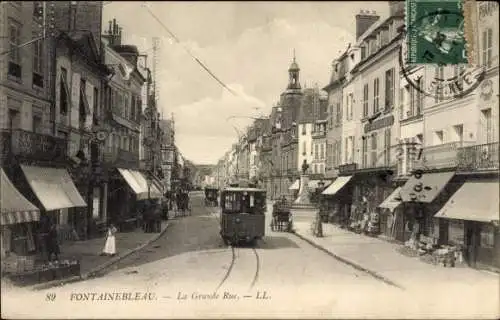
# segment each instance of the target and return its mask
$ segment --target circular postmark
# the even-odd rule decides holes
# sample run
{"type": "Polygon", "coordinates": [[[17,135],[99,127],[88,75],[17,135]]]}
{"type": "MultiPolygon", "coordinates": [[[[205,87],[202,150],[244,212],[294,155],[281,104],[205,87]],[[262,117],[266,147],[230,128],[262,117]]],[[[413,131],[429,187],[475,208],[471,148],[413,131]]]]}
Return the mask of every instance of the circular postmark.
{"type": "Polygon", "coordinates": [[[476,89],[485,77],[485,68],[473,66],[463,63],[466,54],[463,33],[463,14],[457,11],[440,9],[423,15],[407,26],[407,30],[403,31],[403,40],[400,47],[399,60],[402,73],[408,84],[424,95],[435,98],[439,98],[441,101],[459,98],[465,96],[476,89]],[[422,72],[418,72],[421,66],[425,68],[431,67],[451,70],[455,69],[452,77],[444,77],[444,71],[438,72],[436,76],[425,79],[422,72]],[[439,27],[439,21],[448,21],[448,28],[439,27]],[[415,46],[420,46],[418,54],[415,46]]]}

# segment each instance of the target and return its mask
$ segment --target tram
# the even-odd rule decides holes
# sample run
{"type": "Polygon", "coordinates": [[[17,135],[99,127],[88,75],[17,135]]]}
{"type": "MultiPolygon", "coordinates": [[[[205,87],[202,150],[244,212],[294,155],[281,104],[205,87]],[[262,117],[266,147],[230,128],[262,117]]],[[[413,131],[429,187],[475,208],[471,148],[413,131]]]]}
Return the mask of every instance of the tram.
{"type": "Polygon", "coordinates": [[[258,240],[263,238],[265,234],[266,191],[258,188],[254,185],[250,184],[245,186],[237,182],[222,190],[220,198],[221,215],[220,224],[220,235],[226,244],[237,245],[241,243],[247,243],[255,245],[258,240]]]}

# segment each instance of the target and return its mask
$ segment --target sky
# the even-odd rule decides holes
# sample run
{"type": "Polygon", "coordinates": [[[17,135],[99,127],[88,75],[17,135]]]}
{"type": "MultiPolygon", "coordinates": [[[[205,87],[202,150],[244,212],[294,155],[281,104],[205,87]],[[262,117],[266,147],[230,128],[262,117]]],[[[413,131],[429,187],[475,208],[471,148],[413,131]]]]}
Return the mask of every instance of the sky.
{"type": "Polygon", "coordinates": [[[152,68],[153,54],[153,37],[159,37],[159,48],[157,52],[157,87],[159,95],[159,108],[165,118],[174,113],[177,146],[186,158],[198,164],[215,164],[238,138],[238,131],[242,131],[254,120],[244,117],[261,117],[269,114],[288,82],[288,70],[295,49],[296,60],[300,67],[300,81],[303,87],[325,86],[329,80],[332,61],[355,41],[355,16],[361,9],[375,11],[384,18],[388,13],[388,2],[185,2],[109,2],[104,6],[103,19],[103,28],[107,28],[107,22],[115,17],[122,28],[122,44],[136,45],[141,53],[149,54],[148,65],[152,68]],[[183,49],[187,48],[236,94],[234,96],[218,83],[183,49]],[[155,20],[143,5],[147,6],[181,42],[174,41],[160,23],[155,20]],[[227,119],[236,116],[241,118],[227,119]]]}

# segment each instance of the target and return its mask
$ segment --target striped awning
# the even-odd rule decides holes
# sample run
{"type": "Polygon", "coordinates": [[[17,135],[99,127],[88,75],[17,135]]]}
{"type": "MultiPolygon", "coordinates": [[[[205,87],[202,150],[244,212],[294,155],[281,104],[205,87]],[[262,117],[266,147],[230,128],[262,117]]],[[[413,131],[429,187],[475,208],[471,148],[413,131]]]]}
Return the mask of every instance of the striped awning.
{"type": "Polygon", "coordinates": [[[15,187],[2,169],[0,167],[0,209],[1,225],[6,225],[36,221],[40,221],[40,213],[39,209],[26,199],[15,187]]]}

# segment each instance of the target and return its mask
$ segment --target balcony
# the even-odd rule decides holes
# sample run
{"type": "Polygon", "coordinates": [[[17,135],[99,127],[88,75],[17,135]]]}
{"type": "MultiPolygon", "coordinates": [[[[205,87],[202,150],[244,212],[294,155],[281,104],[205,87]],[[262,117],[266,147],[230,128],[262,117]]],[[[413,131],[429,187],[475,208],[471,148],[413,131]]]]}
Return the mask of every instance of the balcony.
{"type": "Polygon", "coordinates": [[[110,152],[108,151],[104,152],[104,162],[109,165],[114,167],[127,168],[135,169],[139,168],[139,156],[138,152],[133,152],[122,149],[118,149],[110,152]]]}
{"type": "Polygon", "coordinates": [[[321,130],[319,131],[313,131],[312,134],[312,138],[317,138],[315,139],[321,138],[325,138],[326,136],[326,132],[325,130],[321,130]]]}
{"type": "Polygon", "coordinates": [[[470,143],[462,142],[453,142],[449,143],[427,147],[423,149],[421,159],[420,161],[416,160],[414,167],[422,169],[436,169],[453,168],[457,167],[458,163],[458,152],[460,148],[464,147],[470,143]]]}
{"type": "Polygon", "coordinates": [[[495,142],[493,143],[462,147],[457,150],[457,171],[462,172],[472,172],[497,171],[499,170],[499,142],[495,142]]]}
{"type": "Polygon", "coordinates": [[[13,155],[23,158],[35,160],[50,161],[65,161],[66,159],[68,143],[65,139],[43,134],[17,129],[16,129],[11,131],[10,148],[13,155]]]}

